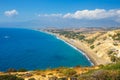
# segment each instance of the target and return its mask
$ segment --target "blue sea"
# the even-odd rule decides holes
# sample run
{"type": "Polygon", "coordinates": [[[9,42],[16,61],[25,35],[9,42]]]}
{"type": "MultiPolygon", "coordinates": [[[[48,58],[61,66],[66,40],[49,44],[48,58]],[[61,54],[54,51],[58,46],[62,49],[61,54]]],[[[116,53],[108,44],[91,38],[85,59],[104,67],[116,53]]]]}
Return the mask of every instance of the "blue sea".
{"type": "Polygon", "coordinates": [[[57,37],[43,32],[28,29],[10,28],[0,28],[0,71],[5,71],[9,68],[13,68],[17,69],[24,68],[29,70],[42,69],[50,68],[54,68],[62,66],[69,67],[73,67],[78,65],[85,66],[91,66],[91,62],[81,53],[77,50],[72,47],[61,40],[56,38],[57,37]]]}

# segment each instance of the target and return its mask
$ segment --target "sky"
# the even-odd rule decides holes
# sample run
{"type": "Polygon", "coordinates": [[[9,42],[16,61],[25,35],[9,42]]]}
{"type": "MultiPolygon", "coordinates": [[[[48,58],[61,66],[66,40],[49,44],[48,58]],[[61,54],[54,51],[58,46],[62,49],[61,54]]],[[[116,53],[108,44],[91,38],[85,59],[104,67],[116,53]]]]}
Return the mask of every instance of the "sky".
{"type": "Polygon", "coordinates": [[[41,20],[46,19],[46,21],[53,19],[53,21],[59,18],[62,20],[72,19],[81,20],[100,20],[104,19],[116,21],[118,24],[120,21],[120,0],[0,0],[0,23],[15,22],[21,22],[34,21],[39,19],[41,20]]]}

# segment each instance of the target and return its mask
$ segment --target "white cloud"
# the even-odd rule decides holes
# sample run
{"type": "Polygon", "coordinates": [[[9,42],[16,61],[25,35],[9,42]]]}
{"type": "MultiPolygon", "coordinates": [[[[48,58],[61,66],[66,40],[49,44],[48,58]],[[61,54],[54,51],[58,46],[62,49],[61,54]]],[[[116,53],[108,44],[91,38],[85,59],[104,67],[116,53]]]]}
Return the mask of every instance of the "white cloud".
{"type": "Polygon", "coordinates": [[[40,16],[41,18],[41,16],[46,17],[60,17],[65,19],[70,18],[75,19],[79,19],[94,20],[99,20],[97,19],[101,20],[99,19],[105,19],[110,20],[108,19],[113,20],[117,22],[120,22],[120,9],[112,9],[108,10],[104,9],[99,9],[89,10],[85,9],[87,10],[79,10],[73,13],[59,14],[40,14],[36,16],[40,16]]]}
{"type": "Polygon", "coordinates": [[[61,14],[38,14],[38,16],[50,17],[61,17],[63,15],[61,14]]]}
{"type": "Polygon", "coordinates": [[[14,8],[13,10],[9,10],[4,12],[5,15],[8,16],[13,16],[18,15],[18,10],[17,12],[14,8]]]}
{"type": "Polygon", "coordinates": [[[108,18],[112,18],[115,17],[113,18],[117,17],[116,18],[120,17],[120,10],[114,10],[116,9],[110,10],[100,9],[97,9],[93,10],[83,10],[77,11],[74,13],[68,13],[63,16],[65,18],[69,18],[82,19],[101,19],[108,18]]]}

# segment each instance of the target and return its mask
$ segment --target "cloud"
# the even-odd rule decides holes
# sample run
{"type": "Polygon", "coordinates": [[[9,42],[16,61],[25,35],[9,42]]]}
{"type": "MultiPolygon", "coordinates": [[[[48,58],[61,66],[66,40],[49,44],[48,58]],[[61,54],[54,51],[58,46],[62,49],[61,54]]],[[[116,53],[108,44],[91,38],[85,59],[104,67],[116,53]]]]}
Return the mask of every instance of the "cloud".
{"type": "Polygon", "coordinates": [[[62,17],[62,14],[38,14],[39,18],[40,16],[49,17],[62,17]]]}
{"type": "Polygon", "coordinates": [[[40,14],[36,16],[42,17],[40,16],[45,17],[59,17],[65,19],[70,19],[68,18],[72,19],[83,20],[81,19],[90,20],[100,20],[104,19],[108,20],[112,20],[120,23],[120,9],[108,9],[110,10],[102,9],[98,9],[90,10],[84,9],[86,10],[79,10],[73,13],[59,14],[40,14]]]}
{"type": "Polygon", "coordinates": [[[13,10],[9,10],[4,12],[4,15],[8,16],[9,17],[10,17],[18,15],[18,10],[17,12],[14,8],[13,10]]]}
{"type": "Polygon", "coordinates": [[[111,10],[100,9],[96,9],[94,10],[81,10],[77,11],[74,13],[68,13],[63,16],[63,18],[69,18],[82,19],[91,19],[89,20],[94,19],[99,19],[112,18],[118,18],[119,17],[120,19],[120,10],[111,9],[111,10]]]}

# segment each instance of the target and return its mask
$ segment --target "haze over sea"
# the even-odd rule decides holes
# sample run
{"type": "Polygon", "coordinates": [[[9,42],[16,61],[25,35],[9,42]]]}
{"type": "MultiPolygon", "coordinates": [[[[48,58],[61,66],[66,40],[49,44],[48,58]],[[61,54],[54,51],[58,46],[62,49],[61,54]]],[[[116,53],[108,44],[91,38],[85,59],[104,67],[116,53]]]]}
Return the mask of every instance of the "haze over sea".
{"type": "Polygon", "coordinates": [[[91,64],[89,60],[81,53],[61,40],[56,38],[55,36],[38,31],[27,29],[9,28],[0,28],[0,71],[5,71],[9,68],[16,68],[14,69],[24,68],[30,70],[39,69],[54,68],[62,66],[71,67],[79,65],[86,66],[91,66],[91,64]]]}

